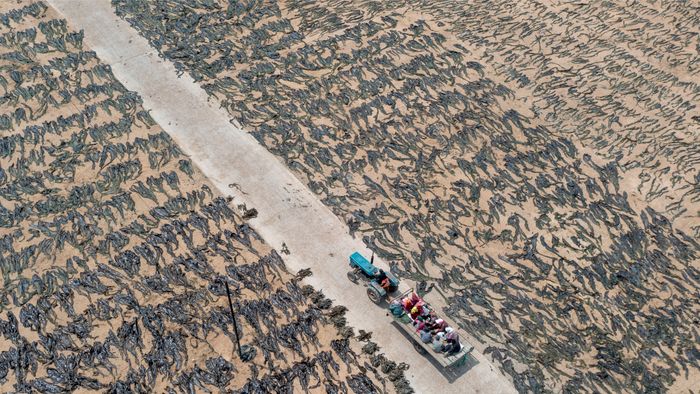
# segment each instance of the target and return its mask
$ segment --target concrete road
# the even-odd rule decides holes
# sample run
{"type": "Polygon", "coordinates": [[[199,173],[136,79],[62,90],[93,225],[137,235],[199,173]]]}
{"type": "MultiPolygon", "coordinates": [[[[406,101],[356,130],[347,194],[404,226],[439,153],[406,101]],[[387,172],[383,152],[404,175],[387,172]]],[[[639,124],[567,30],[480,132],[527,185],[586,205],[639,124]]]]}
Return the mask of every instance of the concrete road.
{"type": "Polygon", "coordinates": [[[112,66],[114,74],[127,88],[140,94],[153,117],[193,160],[223,195],[233,195],[237,201],[258,209],[259,215],[249,222],[268,244],[278,249],[285,243],[291,253],[283,258],[291,271],[309,267],[314,274],[305,281],[321,290],[330,298],[348,307],[347,320],[355,328],[373,332],[373,338],[390,359],[411,365],[406,375],[418,393],[498,393],[515,392],[511,382],[505,377],[481,354],[473,352],[472,362],[455,376],[445,376],[428,358],[419,355],[391,322],[385,311],[368,300],[363,287],[350,283],[346,277],[348,255],[357,250],[367,253],[362,242],[350,236],[346,226],[274,156],[258,143],[252,136],[229,122],[229,115],[214,102],[209,102],[206,93],[187,76],[178,78],[172,64],[158,57],[157,52],[133,29],[114,14],[109,0],[47,0],[51,5],[64,15],[74,29],[84,29],[86,42],[102,60],[112,66]]]}

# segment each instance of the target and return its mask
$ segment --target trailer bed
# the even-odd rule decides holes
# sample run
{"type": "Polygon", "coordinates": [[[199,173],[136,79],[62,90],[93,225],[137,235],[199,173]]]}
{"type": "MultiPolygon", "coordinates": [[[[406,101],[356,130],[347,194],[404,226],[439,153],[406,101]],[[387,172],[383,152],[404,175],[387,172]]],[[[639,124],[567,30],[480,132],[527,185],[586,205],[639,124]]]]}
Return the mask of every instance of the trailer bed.
{"type": "MultiPolygon", "coordinates": [[[[466,362],[468,355],[474,348],[471,344],[464,342],[465,337],[460,330],[451,325],[459,336],[461,349],[458,353],[450,356],[446,356],[442,353],[435,352],[430,344],[423,343],[419,335],[412,324],[411,318],[404,311],[403,315],[398,317],[392,314],[397,327],[408,335],[413,342],[413,346],[421,353],[426,354],[430,354],[433,359],[444,368],[456,367],[462,365],[466,362]]],[[[413,292],[413,290],[408,290],[392,300],[400,300],[413,292]]],[[[430,310],[434,310],[431,306],[423,300],[426,307],[430,310]]]]}

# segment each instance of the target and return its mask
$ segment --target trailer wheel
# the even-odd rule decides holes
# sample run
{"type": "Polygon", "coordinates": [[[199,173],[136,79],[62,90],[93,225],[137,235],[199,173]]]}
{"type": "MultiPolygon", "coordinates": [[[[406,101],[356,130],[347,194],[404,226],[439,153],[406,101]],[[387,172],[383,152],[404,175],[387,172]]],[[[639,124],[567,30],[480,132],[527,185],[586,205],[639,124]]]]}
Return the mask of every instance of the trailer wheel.
{"type": "Polygon", "coordinates": [[[413,340],[413,346],[416,351],[420,354],[422,355],[426,355],[427,353],[427,352],[417,341],[413,340]]]}
{"type": "Polygon", "coordinates": [[[347,274],[348,279],[352,282],[356,284],[359,282],[359,278],[356,272],[354,271],[348,271],[347,274]]]}
{"type": "Polygon", "coordinates": [[[369,287],[368,289],[367,287],[367,292],[368,298],[376,304],[379,304],[381,300],[381,296],[376,289],[369,287]]]}

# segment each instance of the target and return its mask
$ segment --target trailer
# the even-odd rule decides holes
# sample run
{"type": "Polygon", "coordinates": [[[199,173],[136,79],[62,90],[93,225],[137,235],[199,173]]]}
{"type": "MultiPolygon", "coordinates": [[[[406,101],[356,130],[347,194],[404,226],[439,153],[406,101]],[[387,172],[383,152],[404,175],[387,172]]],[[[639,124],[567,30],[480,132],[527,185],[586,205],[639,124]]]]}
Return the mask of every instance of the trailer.
{"type": "MultiPolygon", "coordinates": [[[[429,355],[439,364],[444,368],[455,368],[466,364],[469,354],[474,348],[471,344],[464,342],[465,337],[460,330],[451,325],[451,326],[459,336],[460,340],[460,351],[450,356],[434,351],[431,345],[423,342],[413,325],[413,321],[408,313],[405,310],[399,317],[390,310],[390,315],[394,317],[395,326],[408,335],[412,342],[414,348],[422,355],[429,355]]],[[[391,301],[390,305],[397,301],[400,303],[403,298],[410,296],[414,293],[413,288],[402,293],[391,301]]],[[[423,300],[423,307],[429,310],[435,310],[427,303],[423,300]]]]}

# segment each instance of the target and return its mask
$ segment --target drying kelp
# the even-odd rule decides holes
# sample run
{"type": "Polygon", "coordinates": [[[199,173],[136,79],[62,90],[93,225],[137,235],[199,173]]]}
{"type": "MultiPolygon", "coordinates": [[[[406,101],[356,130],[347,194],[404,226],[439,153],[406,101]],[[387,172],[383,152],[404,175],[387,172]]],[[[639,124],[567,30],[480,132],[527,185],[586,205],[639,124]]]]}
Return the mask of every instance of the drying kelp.
{"type": "Polygon", "coordinates": [[[699,97],[700,46],[700,9],[691,1],[660,2],[656,1],[613,2],[517,1],[398,1],[390,2],[332,0],[323,2],[307,1],[286,1],[289,12],[298,17],[293,19],[298,32],[305,35],[336,31],[353,27],[357,21],[407,5],[446,24],[445,28],[472,53],[472,58],[492,70],[490,77],[505,80],[528,109],[559,135],[577,137],[581,144],[606,161],[615,161],[630,179],[626,189],[637,194],[655,209],[663,212],[685,231],[700,236],[697,213],[700,191],[697,180],[700,155],[697,132],[700,125],[700,115],[696,103],[699,97]]]}
{"type": "Polygon", "coordinates": [[[83,34],[72,30],[43,3],[14,2],[0,3],[0,129],[0,268],[3,284],[0,294],[0,386],[3,392],[66,392],[73,391],[186,393],[219,391],[249,393],[270,393],[329,389],[333,393],[411,391],[404,379],[368,373],[364,365],[370,360],[343,321],[344,310],[287,271],[280,256],[266,245],[241,217],[254,217],[250,210],[235,212],[231,201],[217,195],[187,157],[142,107],[140,97],[126,90],[114,77],[108,67],[82,45],[83,34]],[[231,290],[238,330],[248,363],[239,360],[233,317],[227,299],[227,285],[231,290]]]}
{"type": "Polygon", "coordinates": [[[394,270],[445,296],[448,313],[486,344],[519,390],[660,391],[698,371],[697,327],[699,276],[698,178],[697,87],[697,10],[678,2],[542,4],[535,1],[423,2],[329,1],[249,1],[113,0],[116,10],[182,72],[188,72],[269,150],[277,155],[378,254],[395,262],[394,270]]]}

